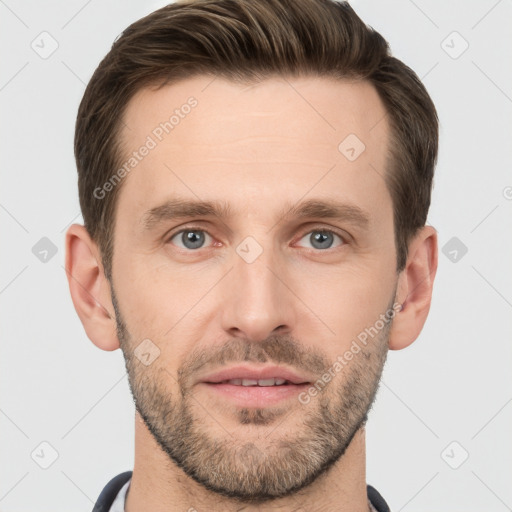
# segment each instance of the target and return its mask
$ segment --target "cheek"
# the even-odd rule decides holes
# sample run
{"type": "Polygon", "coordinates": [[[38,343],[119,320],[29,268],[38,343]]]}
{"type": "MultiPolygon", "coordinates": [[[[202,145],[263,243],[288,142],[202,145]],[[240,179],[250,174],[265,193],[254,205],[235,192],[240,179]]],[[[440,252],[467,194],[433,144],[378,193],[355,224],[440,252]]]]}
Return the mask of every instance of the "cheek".
{"type": "Polygon", "coordinates": [[[142,338],[158,339],[174,326],[175,317],[179,315],[184,303],[183,290],[183,285],[178,275],[171,280],[169,273],[163,271],[141,258],[134,257],[131,261],[122,258],[118,258],[114,282],[121,309],[129,326],[130,332],[133,337],[142,338]]]}
{"type": "MultiPolygon", "coordinates": [[[[223,334],[218,322],[224,307],[230,299],[228,281],[221,279],[231,265],[221,260],[187,265],[172,263],[164,253],[151,256],[132,253],[129,258],[120,256],[114,266],[116,270],[115,282],[121,309],[124,313],[135,344],[147,338],[155,341],[166,355],[166,360],[181,361],[188,349],[207,337],[210,342],[223,334]]],[[[361,331],[375,324],[390,303],[394,289],[393,254],[385,254],[382,249],[377,254],[365,254],[351,260],[332,264],[304,261],[298,264],[282,260],[281,277],[295,293],[296,297],[283,290],[282,300],[291,301],[288,305],[296,310],[297,324],[291,326],[297,336],[305,340],[318,340],[318,346],[330,351],[336,356],[344,350],[361,331]]]]}
{"type": "Polygon", "coordinates": [[[205,325],[212,319],[212,303],[208,299],[208,292],[219,279],[222,274],[222,268],[210,266],[209,270],[197,267],[185,268],[166,261],[162,262],[160,257],[154,258],[146,256],[132,255],[131,261],[119,262],[116,289],[121,310],[125,317],[134,345],[147,338],[155,342],[160,349],[165,361],[180,361],[197,339],[204,335],[205,325]]]}
{"type": "Polygon", "coordinates": [[[325,328],[326,339],[331,339],[337,353],[346,347],[364,330],[373,326],[379,319],[381,314],[385,314],[388,307],[392,302],[395,283],[395,277],[388,267],[382,267],[378,264],[357,268],[345,268],[335,271],[331,269],[305,277],[300,280],[301,284],[298,294],[310,308],[316,317],[330,329],[325,328]]]}

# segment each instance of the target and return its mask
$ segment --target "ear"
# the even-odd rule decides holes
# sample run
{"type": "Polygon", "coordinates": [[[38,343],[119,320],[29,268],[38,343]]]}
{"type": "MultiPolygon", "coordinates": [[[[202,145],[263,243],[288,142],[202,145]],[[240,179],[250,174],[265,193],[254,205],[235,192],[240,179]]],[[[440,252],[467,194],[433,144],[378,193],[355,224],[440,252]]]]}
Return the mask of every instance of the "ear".
{"type": "Polygon", "coordinates": [[[398,279],[396,299],[401,304],[403,309],[395,315],[390,332],[389,341],[389,349],[394,350],[399,350],[407,347],[417,339],[426,321],[430,307],[434,280],[438,264],[438,252],[437,231],[431,226],[424,226],[409,244],[407,262],[398,279]]]}
{"type": "Polygon", "coordinates": [[[84,226],[77,224],[72,224],[66,232],[66,259],[65,263],[68,282],[73,303],[79,317],[90,340],[98,347],[106,351],[112,351],[120,347],[116,332],[115,314],[113,309],[110,291],[110,284],[105,276],[99,250],[96,243],[92,239],[84,226]]]}

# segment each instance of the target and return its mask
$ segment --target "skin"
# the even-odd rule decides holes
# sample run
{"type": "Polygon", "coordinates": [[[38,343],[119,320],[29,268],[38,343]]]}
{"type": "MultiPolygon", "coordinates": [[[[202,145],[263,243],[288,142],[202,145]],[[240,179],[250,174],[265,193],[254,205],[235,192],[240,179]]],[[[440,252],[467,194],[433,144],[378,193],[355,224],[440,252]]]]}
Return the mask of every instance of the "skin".
{"type": "Polygon", "coordinates": [[[121,135],[127,154],[141,146],[157,125],[194,95],[199,104],[124,178],[117,206],[112,283],[105,278],[99,249],[82,225],[71,225],[66,236],[66,265],[72,300],[89,338],[103,351],[122,348],[136,405],[134,472],[126,503],[126,511],[147,510],[271,511],[367,511],[364,425],[375,394],[388,350],[404,349],[417,338],[427,318],[437,266],[437,238],[435,229],[426,225],[410,243],[406,268],[397,275],[391,198],[384,181],[389,130],[383,105],[371,84],[314,77],[293,78],[272,77],[255,85],[242,85],[202,75],[156,89],[143,89],[129,102],[124,119],[127,127],[121,135]],[[305,405],[298,400],[262,409],[242,408],[197,384],[206,371],[220,370],[226,353],[229,367],[246,359],[257,367],[276,362],[301,374],[317,378],[350,348],[357,335],[373,325],[395,302],[405,307],[353,356],[318,395],[305,405]],[[168,219],[151,230],[144,230],[144,213],[176,195],[183,199],[222,200],[230,204],[233,215],[222,219],[214,216],[168,219]],[[283,204],[294,205],[313,198],[355,205],[365,212],[369,222],[364,228],[346,219],[282,217],[283,204]],[[337,148],[348,134],[356,134],[366,148],[356,160],[350,162],[337,148]],[[187,227],[206,231],[203,248],[187,249],[177,232],[187,227]],[[136,347],[147,338],[161,351],[148,367],[134,357],[136,347]],[[262,253],[250,264],[235,251],[248,235],[262,247],[262,253]],[[324,228],[336,231],[329,248],[315,246],[311,236],[324,228]],[[272,495],[263,496],[264,485],[270,485],[272,495]],[[315,460],[328,452],[334,460],[315,460]],[[197,447],[199,457],[192,455],[190,448],[197,447]]]}

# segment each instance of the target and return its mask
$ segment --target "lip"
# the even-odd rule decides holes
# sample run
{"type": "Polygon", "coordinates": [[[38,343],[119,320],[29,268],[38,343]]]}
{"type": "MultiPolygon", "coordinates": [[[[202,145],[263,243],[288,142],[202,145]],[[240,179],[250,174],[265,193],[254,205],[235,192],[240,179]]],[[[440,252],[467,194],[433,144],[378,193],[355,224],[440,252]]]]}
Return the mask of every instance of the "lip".
{"type": "Polygon", "coordinates": [[[200,379],[200,382],[205,383],[215,384],[234,379],[253,379],[258,380],[263,379],[278,378],[283,379],[293,384],[310,384],[312,380],[308,377],[299,375],[291,370],[283,367],[277,366],[257,367],[240,365],[235,367],[227,368],[222,370],[208,375],[200,379]]]}
{"type": "Polygon", "coordinates": [[[264,408],[277,405],[287,400],[289,401],[293,399],[298,403],[298,395],[309,387],[309,384],[286,384],[278,386],[271,386],[265,387],[236,385],[225,383],[212,383],[202,382],[198,384],[198,388],[210,393],[218,399],[220,397],[223,402],[228,399],[238,407],[260,408],[264,408]]]}
{"type": "Polygon", "coordinates": [[[288,400],[297,399],[298,394],[304,391],[310,386],[313,379],[308,376],[302,376],[287,368],[276,366],[259,367],[244,365],[240,365],[215,372],[201,378],[197,388],[224,400],[228,399],[238,407],[252,407],[263,408],[273,406],[288,400]],[[226,382],[232,379],[250,379],[257,380],[270,378],[283,379],[288,383],[272,386],[247,386],[230,384],[226,382]]]}

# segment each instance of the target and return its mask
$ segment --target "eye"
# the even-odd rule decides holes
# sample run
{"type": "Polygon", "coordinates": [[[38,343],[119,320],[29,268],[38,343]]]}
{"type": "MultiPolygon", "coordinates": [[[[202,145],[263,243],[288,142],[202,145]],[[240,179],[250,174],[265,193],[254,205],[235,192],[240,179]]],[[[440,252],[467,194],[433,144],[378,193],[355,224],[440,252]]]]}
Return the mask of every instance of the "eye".
{"type": "Polygon", "coordinates": [[[174,234],[168,241],[171,242],[175,245],[183,249],[192,250],[198,249],[202,248],[206,240],[208,239],[212,240],[212,238],[206,231],[199,229],[192,228],[188,228],[180,231],[174,234]]]}
{"type": "MultiPolygon", "coordinates": [[[[168,241],[182,249],[189,250],[195,250],[203,248],[212,243],[213,239],[205,230],[193,227],[189,227],[181,230],[171,236],[168,241]]],[[[346,244],[342,237],[333,231],[328,229],[317,229],[309,232],[300,239],[299,242],[304,240],[310,244],[310,248],[318,250],[326,250],[331,249],[337,238],[339,242],[338,246],[346,244]]]]}
{"type": "Polygon", "coordinates": [[[345,241],[341,237],[333,231],[326,229],[316,229],[318,230],[311,231],[301,238],[300,241],[305,240],[310,243],[313,249],[323,250],[332,248],[335,238],[336,238],[342,242],[339,246],[345,244],[345,241]]]}

